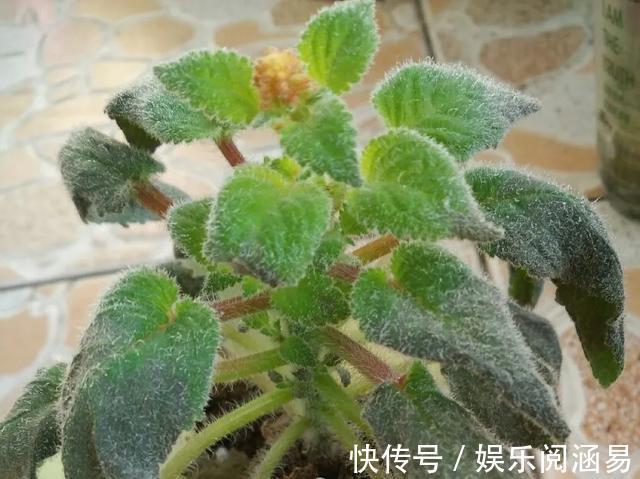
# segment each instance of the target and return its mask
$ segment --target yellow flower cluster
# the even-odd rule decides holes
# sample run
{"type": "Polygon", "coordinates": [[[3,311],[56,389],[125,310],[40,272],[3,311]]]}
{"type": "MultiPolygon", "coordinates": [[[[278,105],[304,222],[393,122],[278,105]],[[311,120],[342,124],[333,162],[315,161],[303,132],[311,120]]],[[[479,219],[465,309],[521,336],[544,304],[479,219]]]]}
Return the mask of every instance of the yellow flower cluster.
{"type": "Polygon", "coordinates": [[[306,74],[302,62],[292,50],[278,50],[272,48],[263,56],[255,61],[253,79],[259,92],[263,108],[267,109],[276,106],[291,106],[307,95],[311,89],[312,83],[310,77],[306,74]]]}

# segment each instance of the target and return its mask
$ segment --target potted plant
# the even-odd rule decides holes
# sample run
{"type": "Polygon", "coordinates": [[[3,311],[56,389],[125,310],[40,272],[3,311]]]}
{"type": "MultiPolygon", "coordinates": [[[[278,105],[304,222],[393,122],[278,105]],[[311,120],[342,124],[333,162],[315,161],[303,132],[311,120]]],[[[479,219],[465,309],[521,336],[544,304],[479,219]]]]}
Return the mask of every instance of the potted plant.
{"type": "Polygon", "coordinates": [[[83,221],[128,223],[165,220],[179,258],[163,268],[128,270],[103,297],[72,361],[39,371],[0,427],[0,470],[8,479],[36,478],[38,466],[48,457],[67,479],[175,478],[192,473],[195,462],[206,469],[206,452],[228,443],[236,432],[276,414],[257,434],[262,439],[248,466],[226,471],[224,477],[303,477],[325,473],[328,463],[343,477],[379,477],[393,471],[409,478],[520,475],[518,470],[478,472],[472,459],[457,461],[461,445],[494,444],[515,447],[541,448],[565,443],[569,430],[560,413],[556,391],[562,354],[551,324],[531,311],[544,278],[557,285],[556,299],[571,316],[595,377],[604,387],[615,381],[623,369],[623,293],[621,268],[600,221],[587,203],[561,187],[516,170],[468,164],[473,153],[497,145],[512,122],[538,109],[537,101],[468,69],[426,61],[401,65],[376,87],[371,100],[387,129],[358,152],[351,116],[340,96],[365,73],[378,45],[373,0],[350,0],[323,9],[305,26],[296,51],[274,51],[254,61],[228,49],[194,52],[155,68],[153,77],[118,94],[105,109],[126,135],[127,145],[89,128],[73,134],[60,153],[60,171],[83,221]],[[165,167],[152,156],[159,144],[214,140],[235,170],[216,197],[196,200],[154,178],[165,167]],[[454,237],[475,241],[478,250],[511,264],[510,298],[440,245],[439,240],[454,237]],[[283,155],[248,165],[232,139],[239,129],[272,127],[279,135],[283,155]],[[407,451],[424,453],[425,461],[402,461],[407,451]],[[377,460],[396,458],[388,472],[377,460]]]}

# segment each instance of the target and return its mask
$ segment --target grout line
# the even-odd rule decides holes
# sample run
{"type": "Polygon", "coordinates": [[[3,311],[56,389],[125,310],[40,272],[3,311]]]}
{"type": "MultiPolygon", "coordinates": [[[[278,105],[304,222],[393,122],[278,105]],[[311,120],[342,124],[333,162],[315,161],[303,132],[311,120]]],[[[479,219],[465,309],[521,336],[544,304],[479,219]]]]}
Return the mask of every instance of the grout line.
{"type": "Polygon", "coordinates": [[[425,47],[428,55],[435,58],[436,56],[431,35],[428,24],[426,12],[423,4],[423,0],[414,0],[414,4],[416,12],[417,13],[424,42],[425,47]]]}
{"type": "Polygon", "coordinates": [[[32,280],[28,280],[12,283],[0,284],[0,293],[21,289],[36,287],[54,283],[67,282],[80,280],[95,277],[104,276],[120,272],[128,269],[146,266],[157,267],[164,263],[165,261],[157,263],[149,263],[127,264],[120,265],[108,268],[80,271],[73,273],[32,280]]]}

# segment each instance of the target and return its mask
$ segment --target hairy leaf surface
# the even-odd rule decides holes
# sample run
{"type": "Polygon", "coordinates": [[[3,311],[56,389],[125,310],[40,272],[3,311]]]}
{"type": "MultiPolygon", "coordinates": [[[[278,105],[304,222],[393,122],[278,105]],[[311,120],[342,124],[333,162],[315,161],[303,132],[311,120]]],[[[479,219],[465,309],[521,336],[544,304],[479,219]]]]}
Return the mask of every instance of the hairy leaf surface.
{"type": "Polygon", "coordinates": [[[315,327],[330,323],[336,323],[348,317],[350,312],[347,299],[341,289],[336,286],[336,281],[327,275],[315,272],[310,272],[301,280],[297,286],[279,288],[272,293],[271,305],[291,320],[309,327],[315,327]]]}
{"type": "Polygon", "coordinates": [[[130,145],[152,151],[162,143],[175,143],[188,142],[200,139],[214,139],[222,135],[222,129],[220,124],[206,117],[202,112],[191,107],[187,103],[165,89],[157,78],[152,77],[119,93],[110,101],[105,110],[108,116],[116,121],[123,132],[130,145]]]}
{"type": "Polygon", "coordinates": [[[439,144],[408,129],[396,129],[372,140],[366,147],[362,155],[360,169],[366,184],[361,188],[352,190],[348,196],[347,209],[357,222],[381,232],[388,232],[402,238],[435,239],[454,235],[484,241],[497,239],[501,231],[485,220],[452,156],[439,144]]]}
{"type": "Polygon", "coordinates": [[[421,479],[425,477],[448,478],[473,477],[480,475],[491,478],[518,477],[515,473],[507,470],[509,463],[507,456],[501,458],[507,466],[503,473],[495,469],[488,472],[477,472],[476,458],[468,454],[462,456],[456,470],[453,469],[457,462],[460,449],[464,445],[467,450],[477,450],[480,444],[497,444],[496,440],[460,405],[446,397],[440,392],[431,376],[421,363],[415,362],[408,374],[402,391],[390,384],[383,384],[376,389],[368,399],[364,409],[364,416],[373,427],[375,438],[382,452],[388,444],[393,448],[400,444],[415,453],[420,445],[438,445],[438,455],[443,458],[438,462],[438,469],[430,474],[417,460],[409,461],[406,474],[401,475],[410,479],[421,479]]]}
{"type": "Polygon", "coordinates": [[[389,284],[383,271],[374,269],[364,272],[354,287],[352,298],[352,310],[367,338],[412,356],[441,362],[455,395],[459,371],[473,377],[473,387],[478,392],[477,396],[458,395],[464,405],[476,414],[481,422],[506,442],[537,445],[564,440],[568,432],[558,410],[554,394],[537,372],[533,356],[514,324],[504,299],[496,288],[472,274],[466,266],[449,253],[433,245],[405,244],[395,249],[392,259],[392,270],[400,291],[389,284]],[[499,416],[508,417],[518,428],[504,428],[499,416]],[[485,400],[477,399],[482,394],[485,400]]]}
{"type": "Polygon", "coordinates": [[[63,179],[81,218],[86,222],[115,222],[123,224],[144,222],[150,220],[159,219],[156,215],[143,208],[137,201],[136,186],[148,181],[172,199],[185,199],[186,195],[179,190],[152,178],[153,174],[164,171],[164,167],[146,152],[117,141],[91,128],[87,128],[72,134],[59,153],[60,166],[63,179]]]}
{"type": "Polygon", "coordinates": [[[179,297],[176,284],[164,274],[144,269],[128,273],[104,296],[99,305],[95,318],[82,339],[79,352],[74,359],[64,387],[64,417],[62,459],[68,479],[103,478],[157,478],[161,464],[181,432],[192,427],[194,422],[200,418],[208,396],[219,338],[218,325],[210,308],[203,304],[179,297]]]}
{"type": "Polygon", "coordinates": [[[39,370],[34,380],[27,385],[22,395],[16,402],[4,420],[0,424],[0,467],[3,477],[14,479],[36,479],[36,471],[39,463],[48,457],[55,454],[60,443],[60,434],[56,408],[60,395],[60,389],[65,371],[65,364],[58,364],[51,367],[39,370]]]}
{"type": "Polygon", "coordinates": [[[465,161],[475,152],[496,146],[512,123],[516,120],[539,109],[537,102],[505,85],[460,66],[444,65],[426,61],[404,65],[388,75],[373,93],[373,105],[389,127],[408,127],[436,140],[447,148],[458,160],[465,161]]]}
{"type": "Polygon", "coordinates": [[[174,207],[170,210],[167,216],[167,225],[172,238],[178,247],[183,250],[186,254],[202,264],[207,264],[208,260],[204,257],[203,248],[206,238],[206,224],[211,213],[213,200],[209,199],[200,200],[181,204],[174,207]]]}
{"type": "Polygon", "coordinates": [[[621,373],[624,363],[624,340],[623,321],[624,295],[621,265],[600,221],[587,202],[556,186],[522,173],[510,170],[486,168],[478,168],[468,172],[466,176],[479,203],[490,219],[505,229],[505,235],[501,240],[483,246],[488,253],[506,260],[537,278],[551,278],[557,287],[556,300],[564,306],[573,320],[584,351],[595,377],[604,386],[611,384],[621,373]]]}
{"type": "Polygon", "coordinates": [[[509,270],[509,296],[515,300],[519,305],[528,308],[534,308],[538,301],[544,287],[544,280],[539,278],[533,278],[523,269],[510,265],[509,270]]]}
{"type": "Polygon", "coordinates": [[[237,127],[242,127],[250,123],[257,113],[259,106],[258,92],[252,81],[253,70],[250,59],[232,51],[222,49],[214,52],[202,51],[189,53],[174,62],[156,66],[153,72],[167,89],[188,102],[192,108],[203,112],[206,117],[222,124],[237,127]]]}
{"type": "Polygon", "coordinates": [[[303,277],[315,254],[329,225],[331,202],[326,193],[312,184],[303,182],[295,183],[275,171],[263,166],[246,166],[235,170],[234,176],[225,184],[219,195],[208,226],[208,239],[204,250],[208,257],[224,261],[236,261],[249,268],[264,280],[272,284],[277,282],[292,283],[303,277]]]}
{"type": "Polygon", "coordinates": [[[321,10],[311,20],[302,34],[298,49],[301,58],[307,66],[310,76],[336,93],[344,92],[354,83],[358,81],[368,67],[377,49],[379,41],[375,19],[374,0],[352,0],[338,3],[321,10]]]}
{"type": "Polygon", "coordinates": [[[304,166],[308,165],[313,171],[319,174],[327,174],[336,180],[355,185],[360,183],[357,164],[356,149],[356,131],[352,125],[352,116],[343,102],[339,98],[329,95],[325,95],[308,107],[308,111],[300,114],[301,118],[288,124],[282,129],[280,139],[284,152],[304,166]]]}

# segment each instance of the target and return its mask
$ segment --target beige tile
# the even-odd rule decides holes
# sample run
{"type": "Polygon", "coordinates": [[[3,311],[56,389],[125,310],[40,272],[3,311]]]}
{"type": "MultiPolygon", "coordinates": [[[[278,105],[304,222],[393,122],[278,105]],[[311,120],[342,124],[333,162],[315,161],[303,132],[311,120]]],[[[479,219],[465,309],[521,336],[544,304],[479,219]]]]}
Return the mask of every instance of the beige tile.
{"type": "Polygon", "coordinates": [[[313,14],[319,9],[330,4],[330,2],[323,0],[308,0],[304,1],[296,0],[279,0],[271,11],[272,18],[274,24],[280,26],[295,25],[299,24],[304,25],[313,14]]]}
{"type": "Polygon", "coordinates": [[[102,112],[110,96],[106,94],[88,94],[69,99],[34,113],[18,127],[15,134],[17,139],[22,140],[34,138],[42,135],[68,131],[72,129],[109,123],[108,117],[102,112]]]}
{"type": "Polygon", "coordinates": [[[628,311],[640,318],[640,268],[635,268],[633,269],[625,270],[624,275],[625,294],[626,302],[626,307],[628,311]]]}
{"type": "Polygon", "coordinates": [[[104,40],[104,33],[99,23],[88,19],[80,19],[76,18],[67,20],[53,28],[46,36],[42,48],[42,61],[45,66],[64,63],[78,62],[96,55],[104,40]]]}
{"type": "Polygon", "coordinates": [[[560,28],[555,30],[529,36],[502,38],[486,43],[480,53],[480,60],[484,66],[500,78],[519,87],[536,76],[556,70],[568,62],[571,57],[579,50],[586,38],[585,32],[582,26],[575,25],[560,28]]]}
{"type": "Polygon", "coordinates": [[[120,29],[116,36],[116,43],[125,54],[138,57],[158,57],[174,51],[192,39],[194,35],[194,30],[189,24],[177,19],[166,16],[160,16],[155,18],[143,19],[137,22],[128,24],[120,29]]]}
{"type": "Polygon", "coordinates": [[[214,41],[217,46],[233,48],[248,44],[259,42],[267,42],[270,40],[276,40],[286,38],[292,38],[292,34],[283,33],[278,31],[274,32],[267,32],[263,31],[258,23],[254,21],[241,21],[223,25],[217,28],[214,35],[214,41]]]}
{"type": "Polygon", "coordinates": [[[438,15],[442,13],[450,7],[453,2],[450,0],[423,0],[430,12],[434,15],[438,15]]]}
{"type": "Polygon", "coordinates": [[[401,63],[410,60],[422,60],[426,55],[424,40],[420,32],[414,32],[394,41],[384,41],[381,45],[375,57],[372,67],[363,78],[363,82],[369,84],[374,83],[382,79],[389,70],[401,63]]]}
{"type": "Polygon", "coordinates": [[[80,78],[76,77],[72,77],[70,80],[51,86],[47,93],[47,97],[50,103],[57,103],[71,98],[77,96],[79,91],[82,91],[82,84],[80,78]]]}
{"type": "Polygon", "coordinates": [[[516,27],[532,23],[544,21],[552,17],[570,10],[573,4],[573,0],[528,0],[524,1],[502,0],[473,0],[467,4],[467,12],[477,25],[492,25],[512,27],[516,27]]]}
{"type": "Polygon", "coordinates": [[[602,444],[628,444],[632,455],[635,450],[640,450],[640,401],[634,400],[640,396],[640,338],[633,334],[627,329],[625,336],[625,368],[622,374],[614,384],[605,389],[593,377],[589,366],[585,358],[575,331],[572,327],[562,336],[561,341],[564,352],[572,355],[578,365],[582,378],[585,392],[586,410],[582,424],[582,429],[587,439],[602,444]]]}
{"type": "Polygon", "coordinates": [[[0,96],[0,128],[17,119],[25,112],[33,102],[33,92],[30,87],[26,87],[13,92],[1,93],[0,96]]]}
{"type": "Polygon", "coordinates": [[[15,187],[27,182],[37,180],[40,176],[40,162],[25,148],[15,148],[0,154],[0,190],[15,187]]]}
{"type": "Polygon", "coordinates": [[[91,67],[89,76],[92,89],[97,90],[112,90],[123,87],[131,83],[142,75],[147,66],[147,62],[108,60],[105,60],[94,63],[91,67]]]}
{"type": "Polygon", "coordinates": [[[76,67],[55,67],[48,70],[46,74],[46,80],[49,85],[56,85],[65,82],[82,73],[81,69],[76,67]]]}
{"type": "Polygon", "coordinates": [[[508,150],[516,164],[533,166],[544,169],[574,172],[596,170],[598,163],[598,155],[593,147],[574,145],[556,140],[537,133],[520,129],[513,129],[508,132],[499,148],[508,150]]]}
{"type": "Polygon", "coordinates": [[[65,344],[70,347],[74,348],[78,345],[83,332],[91,321],[94,315],[95,307],[101,297],[108,288],[116,281],[117,275],[109,275],[100,277],[84,279],[75,283],[68,292],[67,299],[67,315],[65,339],[65,344]]]}
{"type": "Polygon", "coordinates": [[[25,310],[10,317],[0,320],[0,374],[16,373],[32,364],[46,343],[47,337],[47,319],[43,316],[33,316],[25,310]]]}
{"type": "Polygon", "coordinates": [[[2,218],[2,228],[0,228],[0,251],[3,255],[12,256],[25,256],[41,258],[53,249],[69,244],[77,239],[82,225],[67,191],[59,184],[43,184],[39,183],[11,190],[0,197],[0,218],[2,218]]]}
{"type": "Polygon", "coordinates": [[[100,18],[111,21],[118,20],[135,15],[161,10],[162,6],[158,1],[154,0],[78,0],[75,6],[74,13],[81,15],[86,15],[100,18]]]}
{"type": "Polygon", "coordinates": [[[0,265],[0,284],[18,281],[23,278],[13,269],[5,265],[0,265]]]}

